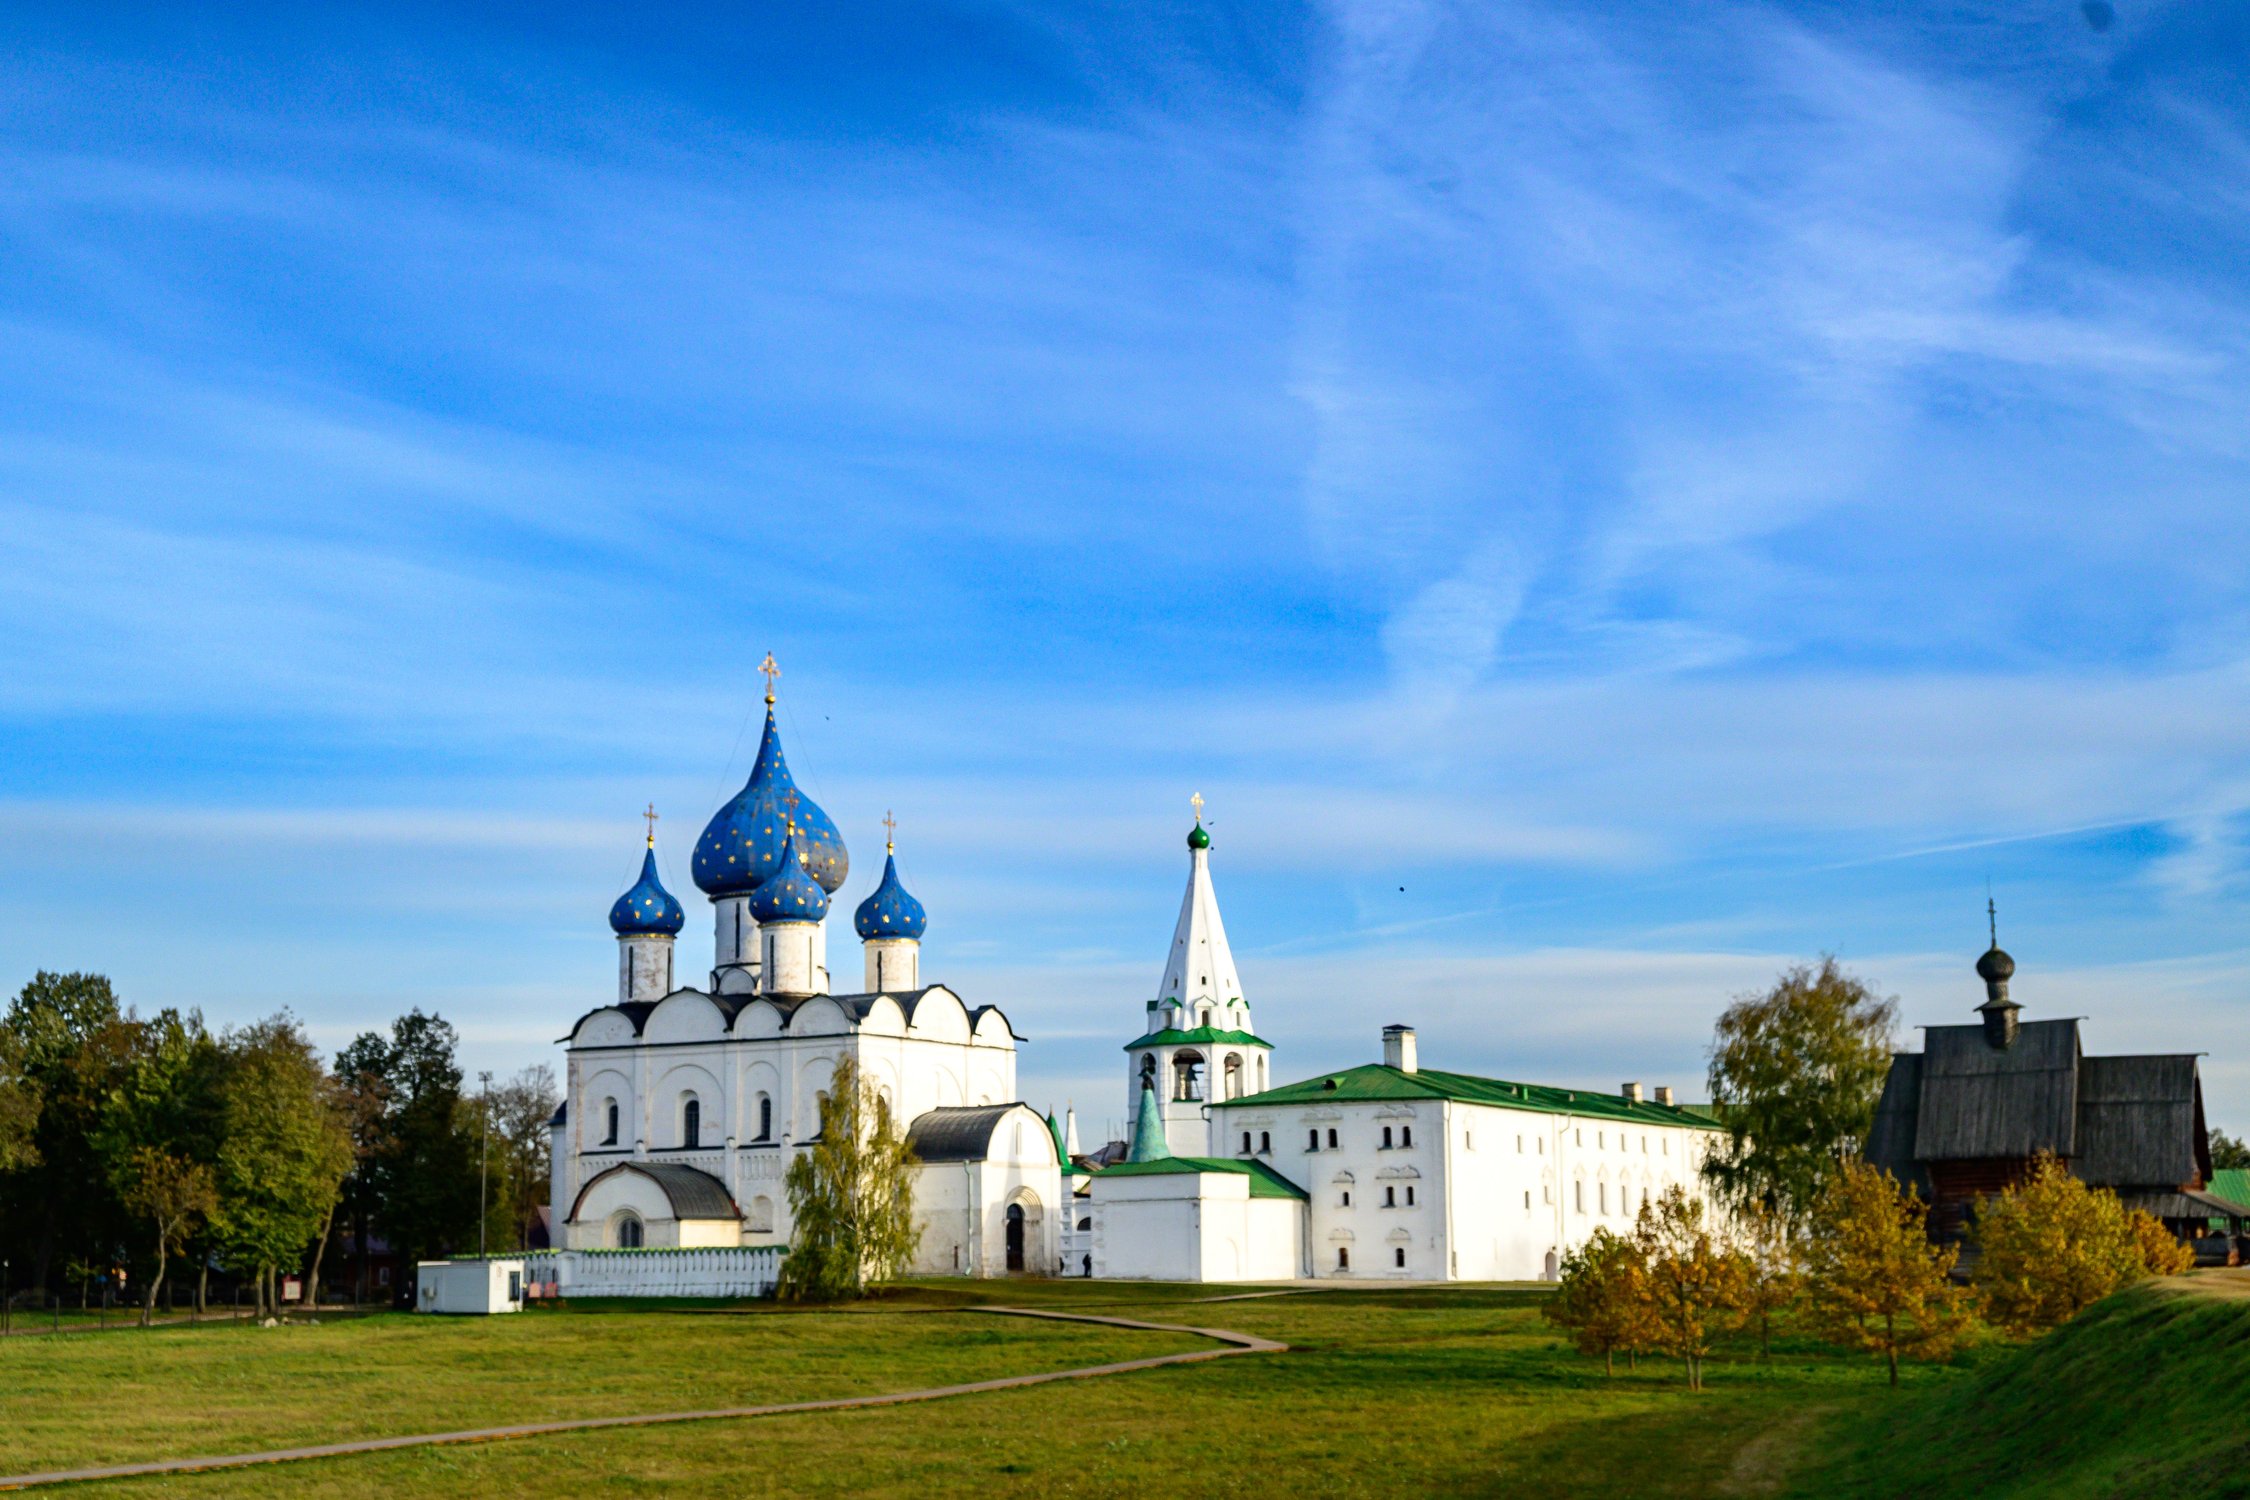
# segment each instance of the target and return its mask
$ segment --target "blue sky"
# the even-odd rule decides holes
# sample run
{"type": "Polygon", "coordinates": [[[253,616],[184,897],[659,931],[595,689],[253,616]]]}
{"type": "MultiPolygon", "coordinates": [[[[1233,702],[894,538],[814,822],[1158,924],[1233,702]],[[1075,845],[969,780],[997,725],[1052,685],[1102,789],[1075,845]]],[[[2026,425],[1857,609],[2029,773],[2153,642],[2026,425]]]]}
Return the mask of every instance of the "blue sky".
{"type": "Polygon", "coordinates": [[[457,1022],[477,1067],[528,1063],[614,984],[605,910],[636,867],[640,806],[654,799],[691,969],[710,941],[684,858],[696,829],[746,773],[762,653],[780,657],[790,761],[856,851],[847,906],[875,879],[884,809],[932,922],[924,970],[1017,1020],[1025,1096],[1108,1119],[1178,901],[1188,792],[1208,798],[1229,931],[1283,1076],[1371,1057],[1383,1022],[1417,1022],[1433,1065],[1606,1087],[1632,1077],[1697,1091],[1712,1015],[1784,964],[1834,950],[1926,1023],[1968,1020],[1990,886],[2029,1014],[2084,1014],[2097,1050],[2202,1049],[2215,1120],[2250,1128],[2250,380],[2250,20],[2231,8],[1400,4],[1303,8],[958,6],[604,15],[8,8],[0,31],[0,985],[43,967],[105,969],[139,1005],[194,1004],[224,1022],[289,1005],[330,1045],[418,1004],[457,1022]]]}

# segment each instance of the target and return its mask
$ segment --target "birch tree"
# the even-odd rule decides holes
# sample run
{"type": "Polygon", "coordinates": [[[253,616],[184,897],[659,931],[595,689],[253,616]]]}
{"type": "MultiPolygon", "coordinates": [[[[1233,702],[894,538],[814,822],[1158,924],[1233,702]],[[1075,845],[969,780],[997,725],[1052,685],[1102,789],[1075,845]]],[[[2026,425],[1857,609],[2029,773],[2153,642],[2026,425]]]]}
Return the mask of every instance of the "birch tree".
{"type": "Polygon", "coordinates": [[[818,1135],[791,1163],[784,1178],[794,1221],[790,1248],[781,1268],[779,1295],[792,1300],[832,1301],[863,1296],[870,1285],[895,1278],[909,1261],[920,1233],[913,1222],[912,1173],[915,1159],[885,1100],[862,1076],[848,1057],[837,1064],[829,1092],[820,1104],[818,1135]]]}

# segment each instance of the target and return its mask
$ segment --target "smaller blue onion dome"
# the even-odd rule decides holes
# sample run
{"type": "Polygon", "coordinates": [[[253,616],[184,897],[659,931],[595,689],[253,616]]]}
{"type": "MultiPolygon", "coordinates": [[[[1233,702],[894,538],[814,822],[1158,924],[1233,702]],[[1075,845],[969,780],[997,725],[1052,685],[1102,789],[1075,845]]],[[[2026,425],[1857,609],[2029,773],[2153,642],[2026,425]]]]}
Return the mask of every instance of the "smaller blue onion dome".
{"type": "Polygon", "coordinates": [[[864,940],[898,937],[919,940],[927,929],[926,909],[901,884],[895,867],[895,855],[887,854],[885,869],[877,889],[857,907],[854,920],[855,931],[864,940]]]}
{"type": "Polygon", "coordinates": [[[788,828],[780,852],[779,866],[751,891],[748,904],[753,917],[761,924],[779,921],[819,922],[825,918],[829,899],[826,889],[805,867],[804,856],[800,854],[798,829],[788,828]]]}
{"type": "Polygon", "coordinates": [[[610,913],[609,920],[614,932],[621,936],[640,935],[677,935],[685,925],[684,911],[676,899],[661,884],[655,863],[652,839],[637,882],[616,901],[610,913]]]}

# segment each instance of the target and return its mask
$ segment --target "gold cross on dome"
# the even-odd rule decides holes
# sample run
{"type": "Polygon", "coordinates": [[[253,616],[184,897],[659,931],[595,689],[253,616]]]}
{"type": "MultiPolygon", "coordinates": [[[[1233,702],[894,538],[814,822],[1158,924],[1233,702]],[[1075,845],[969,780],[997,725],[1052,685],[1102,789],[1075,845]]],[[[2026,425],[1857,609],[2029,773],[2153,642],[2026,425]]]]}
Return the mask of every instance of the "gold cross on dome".
{"type": "Polygon", "coordinates": [[[793,788],[780,799],[786,811],[788,832],[793,835],[796,830],[794,815],[800,801],[799,793],[793,788]]]}
{"type": "Polygon", "coordinates": [[[883,822],[886,829],[886,853],[895,852],[895,836],[896,822],[891,812],[887,809],[883,822]]]}
{"type": "Polygon", "coordinates": [[[775,685],[781,672],[770,650],[757,669],[766,679],[765,701],[769,706],[776,701],[775,685]]]}
{"type": "Polygon", "coordinates": [[[1196,823],[1200,824],[1204,801],[1199,792],[1191,795],[1191,805],[1194,810],[1196,823]]]}
{"type": "Polygon", "coordinates": [[[647,807],[642,815],[647,823],[647,837],[649,846],[653,848],[654,840],[654,829],[659,817],[651,802],[647,807]]]}

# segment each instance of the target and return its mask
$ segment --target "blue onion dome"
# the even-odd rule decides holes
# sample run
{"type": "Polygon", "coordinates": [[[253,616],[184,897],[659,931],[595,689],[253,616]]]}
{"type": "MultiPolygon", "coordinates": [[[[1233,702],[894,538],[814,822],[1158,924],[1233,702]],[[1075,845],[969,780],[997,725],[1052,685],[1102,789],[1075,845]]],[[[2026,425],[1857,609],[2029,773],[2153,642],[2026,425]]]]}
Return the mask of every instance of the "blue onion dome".
{"type": "Polygon", "coordinates": [[[849,872],[848,854],[838,831],[825,812],[797,789],[784,760],[770,698],[763,737],[750,777],[743,788],[714,815],[696,844],[691,867],[695,885],[713,898],[748,893],[779,868],[793,817],[798,848],[811,875],[829,894],[841,888],[849,872]]]}
{"type": "Polygon", "coordinates": [[[797,830],[790,829],[785,832],[781,853],[781,868],[760,883],[750,892],[749,907],[752,915],[761,924],[782,921],[818,922],[825,918],[829,902],[828,893],[808,869],[798,851],[799,835],[797,830]]]}
{"type": "Polygon", "coordinates": [[[655,863],[652,839],[644,856],[644,861],[638,881],[616,901],[610,913],[609,920],[614,932],[621,936],[642,935],[677,935],[684,927],[684,911],[676,899],[661,884],[655,863]]]}
{"type": "Polygon", "coordinates": [[[895,855],[887,853],[882,879],[875,891],[857,907],[854,922],[855,930],[863,940],[897,937],[919,940],[926,930],[927,918],[923,905],[903,887],[896,870],[895,855]]]}

